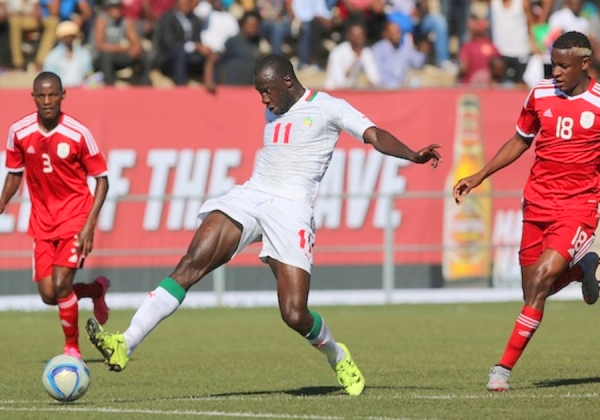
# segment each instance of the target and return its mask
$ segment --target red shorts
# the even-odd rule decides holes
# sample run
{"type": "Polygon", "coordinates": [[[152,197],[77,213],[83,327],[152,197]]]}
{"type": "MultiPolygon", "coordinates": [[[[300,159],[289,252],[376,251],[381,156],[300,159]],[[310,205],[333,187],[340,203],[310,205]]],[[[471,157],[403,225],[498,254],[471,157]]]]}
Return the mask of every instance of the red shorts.
{"type": "Polygon", "coordinates": [[[76,252],[75,242],[75,238],[64,238],[55,240],[34,240],[33,282],[36,282],[52,275],[52,270],[53,266],[61,266],[73,268],[81,268],[83,261],[80,254],[76,252]]]}
{"type": "Polygon", "coordinates": [[[585,255],[595,239],[594,233],[598,224],[597,210],[584,210],[582,211],[574,211],[564,217],[559,217],[553,221],[542,221],[536,220],[525,212],[524,217],[521,245],[519,253],[520,265],[525,266],[533,265],[545,249],[553,249],[559,253],[573,266],[585,255]]]}

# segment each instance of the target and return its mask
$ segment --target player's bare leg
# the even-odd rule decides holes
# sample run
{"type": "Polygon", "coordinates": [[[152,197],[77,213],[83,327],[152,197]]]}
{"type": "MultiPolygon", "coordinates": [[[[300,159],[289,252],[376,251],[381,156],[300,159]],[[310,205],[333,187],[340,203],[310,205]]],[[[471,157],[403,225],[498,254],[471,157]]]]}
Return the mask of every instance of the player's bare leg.
{"type": "Polygon", "coordinates": [[[551,249],[546,249],[534,265],[522,267],[522,282],[525,304],[518,318],[503,355],[499,363],[491,369],[487,386],[488,391],[502,392],[509,389],[508,381],[511,371],[542,321],[544,307],[547,298],[550,294],[553,284],[568,267],[568,263],[562,255],[551,249]]]}
{"type": "Polygon", "coordinates": [[[58,307],[59,316],[65,337],[65,342],[64,353],[80,358],[81,356],[78,340],[79,335],[78,324],[78,299],[73,289],[73,280],[77,269],[61,266],[53,266],[52,275],[52,283],[56,300],[58,307]]]}
{"type": "Polygon", "coordinates": [[[122,334],[111,334],[104,331],[96,320],[89,319],[86,327],[90,340],[103,355],[111,370],[120,371],[125,368],[133,351],[141,342],[161,321],[169,316],[178,308],[185,297],[187,290],[207,274],[228,261],[233,255],[238,247],[242,232],[241,226],[223,213],[219,212],[213,212],[205,218],[195,234],[185,255],[180,261],[171,275],[163,280],[155,290],[151,292],[136,312],[127,330],[122,334]]]}
{"type": "Polygon", "coordinates": [[[282,263],[269,257],[267,261],[277,281],[278,298],[281,316],[284,322],[291,328],[306,338],[308,342],[327,357],[329,363],[337,374],[338,381],[349,395],[360,395],[364,389],[365,381],[363,376],[353,360],[346,346],[335,341],[324,320],[319,314],[308,309],[307,304],[310,285],[310,275],[302,269],[282,263]]]}

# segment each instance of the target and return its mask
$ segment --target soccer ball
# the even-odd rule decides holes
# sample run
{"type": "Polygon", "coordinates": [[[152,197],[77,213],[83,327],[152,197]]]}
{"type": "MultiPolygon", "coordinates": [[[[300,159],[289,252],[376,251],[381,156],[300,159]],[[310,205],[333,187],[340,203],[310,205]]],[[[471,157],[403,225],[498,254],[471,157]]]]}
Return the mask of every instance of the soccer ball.
{"type": "Polygon", "coordinates": [[[89,370],[85,363],[80,359],[73,356],[65,355],[58,355],[48,361],[43,371],[42,377],[42,381],[44,388],[51,397],[62,402],[68,402],[77,400],[85,394],[89,386],[91,377],[89,370]]]}

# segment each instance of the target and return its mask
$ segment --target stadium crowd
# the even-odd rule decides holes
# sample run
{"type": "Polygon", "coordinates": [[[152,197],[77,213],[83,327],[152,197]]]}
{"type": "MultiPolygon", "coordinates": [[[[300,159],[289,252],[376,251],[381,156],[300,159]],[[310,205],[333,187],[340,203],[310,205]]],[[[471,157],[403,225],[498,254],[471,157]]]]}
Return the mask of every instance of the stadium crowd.
{"type": "MultiPolygon", "coordinates": [[[[430,71],[429,83],[443,85],[459,83],[481,86],[531,86],[550,74],[549,47],[562,32],[574,30],[587,34],[595,47],[600,37],[600,18],[597,2],[576,0],[0,0],[0,75],[28,72],[34,75],[43,69],[57,73],[67,87],[113,85],[120,79],[135,85],[156,85],[155,73],[177,85],[199,82],[212,92],[219,85],[252,85],[253,70],[259,58],[268,53],[282,54],[291,59],[301,77],[316,77],[325,89],[369,87],[391,89],[422,86],[418,75],[430,71]]],[[[600,47],[595,49],[591,75],[597,78],[600,47]]]]}

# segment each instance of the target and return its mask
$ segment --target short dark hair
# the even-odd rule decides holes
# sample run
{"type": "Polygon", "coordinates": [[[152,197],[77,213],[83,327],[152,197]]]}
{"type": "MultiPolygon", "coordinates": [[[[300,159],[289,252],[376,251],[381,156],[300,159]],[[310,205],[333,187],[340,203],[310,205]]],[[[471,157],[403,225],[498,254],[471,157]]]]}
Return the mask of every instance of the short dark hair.
{"type": "Polygon", "coordinates": [[[245,11],[240,20],[239,24],[240,28],[248,19],[252,18],[256,18],[259,23],[263,20],[261,16],[256,10],[245,11]]]}
{"type": "Polygon", "coordinates": [[[261,59],[257,65],[255,71],[255,76],[265,69],[268,68],[273,70],[275,77],[282,78],[287,75],[293,78],[296,78],[293,67],[290,61],[286,58],[280,55],[270,54],[261,59]]]}
{"type": "Polygon", "coordinates": [[[46,71],[42,71],[42,72],[38,74],[34,80],[33,86],[35,90],[35,86],[40,82],[44,80],[54,80],[58,83],[59,89],[62,93],[63,89],[62,82],[59,76],[56,74],[52,72],[46,71]]]}
{"type": "Polygon", "coordinates": [[[588,38],[583,34],[579,32],[575,31],[566,32],[559,36],[553,44],[552,48],[557,49],[586,48],[591,50],[591,44],[588,38]]]}

